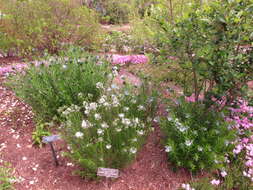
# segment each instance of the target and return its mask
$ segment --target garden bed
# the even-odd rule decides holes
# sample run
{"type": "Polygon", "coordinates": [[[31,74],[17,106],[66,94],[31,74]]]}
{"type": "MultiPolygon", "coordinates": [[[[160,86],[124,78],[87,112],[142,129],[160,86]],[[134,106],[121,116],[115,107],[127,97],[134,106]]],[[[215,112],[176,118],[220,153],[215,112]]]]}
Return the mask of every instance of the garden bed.
{"type": "MultiPolygon", "coordinates": [[[[61,153],[67,149],[63,141],[56,142],[55,147],[59,158],[60,166],[55,168],[52,158],[51,152],[48,145],[41,148],[32,146],[31,134],[34,129],[33,116],[31,108],[18,99],[11,90],[3,86],[3,83],[1,82],[0,104],[2,109],[0,112],[0,132],[1,155],[1,159],[10,163],[14,169],[14,175],[18,181],[14,184],[17,190],[31,189],[36,190],[53,190],[57,189],[62,190],[77,189],[106,189],[105,180],[92,182],[82,179],[78,176],[70,175],[77,168],[68,159],[61,156],[61,153]]],[[[159,140],[160,133],[158,128],[156,127],[154,132],[150,135],[145,145],[138,155],[134,163],[121,171],[120,178],[109,182],[110,189],[117,190],[129,190],[127,189],[140,190],[154,189],[161,190],[173,190],[179,188],[182,183],[188,181],[190,177],[189,173],[183,170],[181,170],[175,173],[168,167],[166,154],[163,147],[160,145],[159,140]]]]}

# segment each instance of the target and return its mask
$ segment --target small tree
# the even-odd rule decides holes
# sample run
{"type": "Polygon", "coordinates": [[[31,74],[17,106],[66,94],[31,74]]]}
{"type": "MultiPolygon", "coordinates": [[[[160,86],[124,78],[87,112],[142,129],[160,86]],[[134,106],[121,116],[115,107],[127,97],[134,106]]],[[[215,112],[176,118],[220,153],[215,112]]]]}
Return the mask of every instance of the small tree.
{"type": "Polygon", "coordinates": [[[253,79],[253,30],[253,0],[217,0],[202,8],[194,10],[186,17],[178,21],[173,25],[169,25],[165,23],[160,23],[165,26],[163,31],[159,35],[162,33],[162,37],[165,48],[160,52],[170,53],[179,58],[178,64],[183,72],[187,71],[189,74],[187,75],[188,81],[191,81],[192,86],[184,86],[185,93],[191,94],[194,93],[195,97],[195,101],[198,101],[201,94],[204,95],[204,102],[209,107],[213,105],[212,98],[220,102],[219,110],[233,101],[238,97],[242,95],[243,91],[247,88],[247,82],[253,79]]]}

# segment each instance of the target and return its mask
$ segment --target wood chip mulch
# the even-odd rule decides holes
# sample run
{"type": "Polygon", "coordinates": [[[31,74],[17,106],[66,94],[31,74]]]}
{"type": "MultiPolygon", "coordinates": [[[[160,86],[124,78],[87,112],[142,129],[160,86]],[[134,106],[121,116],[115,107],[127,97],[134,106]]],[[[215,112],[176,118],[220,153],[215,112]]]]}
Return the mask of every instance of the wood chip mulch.
{"type": "MultiPolygon", "coordinates": [[[[116,190],[175,190],[179,188],[181,184],[190,180],[190,175],[182,169],[177,172],[172,172],[172,167],[168,165],[166,153],[160,143],[160,134],[159,127],[155,125],[155,130],[151,134],[142,150],[138,154],[136,160],[126,168],[122,170],[119,178],[115,180],[110,180],[107,185],[105,179],[98,181],[88,181],[72,174],[77,167],[72,164],[70,160],[61,156],[66,149],[65,143],[61,140],[55,143],[55,146],[60,164],[57,168],[53,162],[51,152],[48,145],[41,148],[37,148],[32,145],[31,133],[34,129],[33,114],[31,108],[15,96],[13,92],[4,85],[3,78],[0,81],[0,160],[8,161],[14,169],[13,175],[19,180],[14,185],[17,190],[93,190],[103,190],[107,189],[116,190]]],[[[9,65],[7,59],[5,65],[9,65]]],[[[0,63],[0,68],[4,65],[0,63]]]]}

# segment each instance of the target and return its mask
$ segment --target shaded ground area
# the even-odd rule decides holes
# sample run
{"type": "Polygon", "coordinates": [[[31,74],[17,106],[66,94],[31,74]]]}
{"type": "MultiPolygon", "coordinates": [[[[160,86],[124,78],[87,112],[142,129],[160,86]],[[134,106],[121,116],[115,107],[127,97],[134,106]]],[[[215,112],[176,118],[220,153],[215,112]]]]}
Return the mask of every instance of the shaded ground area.
{"type": "MultiPolygon", "coordinates": [[[[121,176],[117,179],[109,182],[109,186],[107,189],[104,178],[101,182],[92,181],[87,181],[77,176],[73,176],[72,173],[77,167],[72,164],[67,158],[61,156],[64,151],[67,151],[65,143],[62,141],[56,142],[55,147],[59,157],[60,167],[55,167],[52,161],[52,156],[49,147],[45,146],[40,149],[32,146],[31,134],[34,129],[33,116],[31,108],[17,98],[12,91],[4,86],[3,81],[1,77],[0,84],[0,153],[1,151],[0,159],[10,162],[15,170],[14,174],[18,180],[15,186],[17,190],[77,190],[82,189],[93,190],[102,190],[106,189],[119,190],[175,190],[185,181],[189,180],[189,174],[182,170],[176,173],[173,172],[168,165],[167,158],[163,148],[159,142],[160,131],[157,125],[154,131],[149,137],[145,146],[139,153],[132,165],[121,171],[121,176]]],[[[130,81],[140,83],[139,79],[125,70],[119,72],[128,77],[130,81]]]]}

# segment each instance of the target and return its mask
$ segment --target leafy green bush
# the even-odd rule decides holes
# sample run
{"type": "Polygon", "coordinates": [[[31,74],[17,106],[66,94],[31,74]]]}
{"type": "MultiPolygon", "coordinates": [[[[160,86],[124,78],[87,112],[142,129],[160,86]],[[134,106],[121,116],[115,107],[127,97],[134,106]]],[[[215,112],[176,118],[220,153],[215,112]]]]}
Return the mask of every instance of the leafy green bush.
{"type": "Polygon", "coordinates": [[[83,101],[83,106],[78,106],[74,105],[70,107],[66,107],[59,109],[65,119],[64,125],[62,128],[62,136],[70,147],[71,151],[66,154],[85,170],[77,172],[82,176],[90,178],[96,178],[97,167],[115,168],[119,169],[123,167],[135,158],[137,152],[143,143],[151,128],[150,127],[153,116],[154,118],[156,103],[156,99],[147,97],[147,89],[143,88],[136,93],[136,89],[129,90],[124,88],[120,90],[115,84],[105,88],[102,83],[98,83],[98,88],[103,89],[103,93],[97,101],[88,103],[87,101],[83,101]]]}
{"type": "Polygon", "coordinates": [[[90,94],[94,97],[90,100],[95,101],[100,95],[100,90],[96,88],[96,82],[106,82],[109,71],[107,62],[93,55],[82,53],[82,50],[78,49],[73,49],[59,57],[55,57],[51,58],[46,61],[42,61],[40,65],[31,64],[25,71],[25,73],[20,73],[15,76],[13,76],[9,82],[9,86],[12,87],[16,94],[31,106],[36,115],[45,120],[51,120],[57,113],[57,109],[65,105],[69,106],[72,104],[81,105],[84,99],[88,100],[88,95],[90,94]]]}
{"type": "Polygon", "coordinates": [[[117,24],[119,24],[128,23],[129,19],[130,10],[130,6],[131,0],[123,0],[119,1],[115,0],[109,0],[105,1],[101,0],[91,0],[90,3],[86,3],[87,5],[97,11],[100,15],[100,19],[102,23],[117,24]]]}
{"type": "Polygon", "coordinates": [[[177,166],[186,168],[195,173],[200,170],[209,169],[215,169],[224,167],[225,155],[231,153],[233,146],[231,142],[235,137],[234,131],[230,129],[228,124],[221,115],[221,114],[211,110],[207,110],[204,105],[191,102],[186,102],[185,100],[181,99],[176,107],[171,110],[168,117],[161,120],[161,128],[166,135],[165,144],[165,150],[168,154],[169,160],[177,166]]]}
{"type": "MultiPolygon", "coordinates": [[[[156,49],[161,50],[161,49],[166,41],[167,40],[161,39],[161,32],[163,32],[166,27],[166,25],[170,25],[181,18],[183,18],[188,12],[193,10],[195,6],[191,6],[199,3],[199,1],[187,0],[182,1],[174,0],[135,0],[134,6],[132,11],[134,16],[131,21],[132,26],[132,33],[135,39],[138,40],[147,46],[148,48],[153,49],[153,53],[157,53],[156,49]]],[[[211,0],[206,0],[204,4],[211,0]]]]}
{"type": "Polygon", "coordinates": [[[88,49],[92,49],[100,43],[100,31],[96,16],[92,11],[85,7],[82,7],[76,3],[74,3],[70,0],[34,0],[30,1],[8,0],[2,0],[0,4],[2,4],[2,11],[5,15],[0,21],[0,33],[4,34],[5,40],[9,43],[0,44],[0,49],[15,49],[16,52],[23,55],[38,54],[45,49],[51,53],[58,53],[64,46],[64,44],[70,44],[81,45],[88,49]]]}
{"type": "Polygon", "coordinates": [[[217,101],[224,101],[221,107],[229,104],[244,94],[248,81],[252,80],[253,66],[252,68],[253,53],[252,48],[253,32],[253,6],[251,0],[228,0],[222,1],[218,0],[209,3],[209,5],[192,11],[186,16],[172,24],[165,20],[159,20],[156,24],[160,25],[161,30],[156,37],[160,43],[160,52],[164,57],[173,56],[178,58],[178,63],[182,72],[186,73],[186,79],[191,84],[184,87],[185,94],[195,94],[195,101],[199,100],[200,95],[204,95],[206,105],[210,107],[216,102],[211,100],[214,96],[217,101]]]}
{"type": "Polygon", "coordinates": [[[109,18],[109,23],[111,24],[115,24],[120,23],[120,24],[124,23],[128,23],[129,19],[130,8],[129,4],[129,0],[117,1],[119,0],[108,0],[104,5],[106,11],[105,16],[108,16],[109,18]]]}

